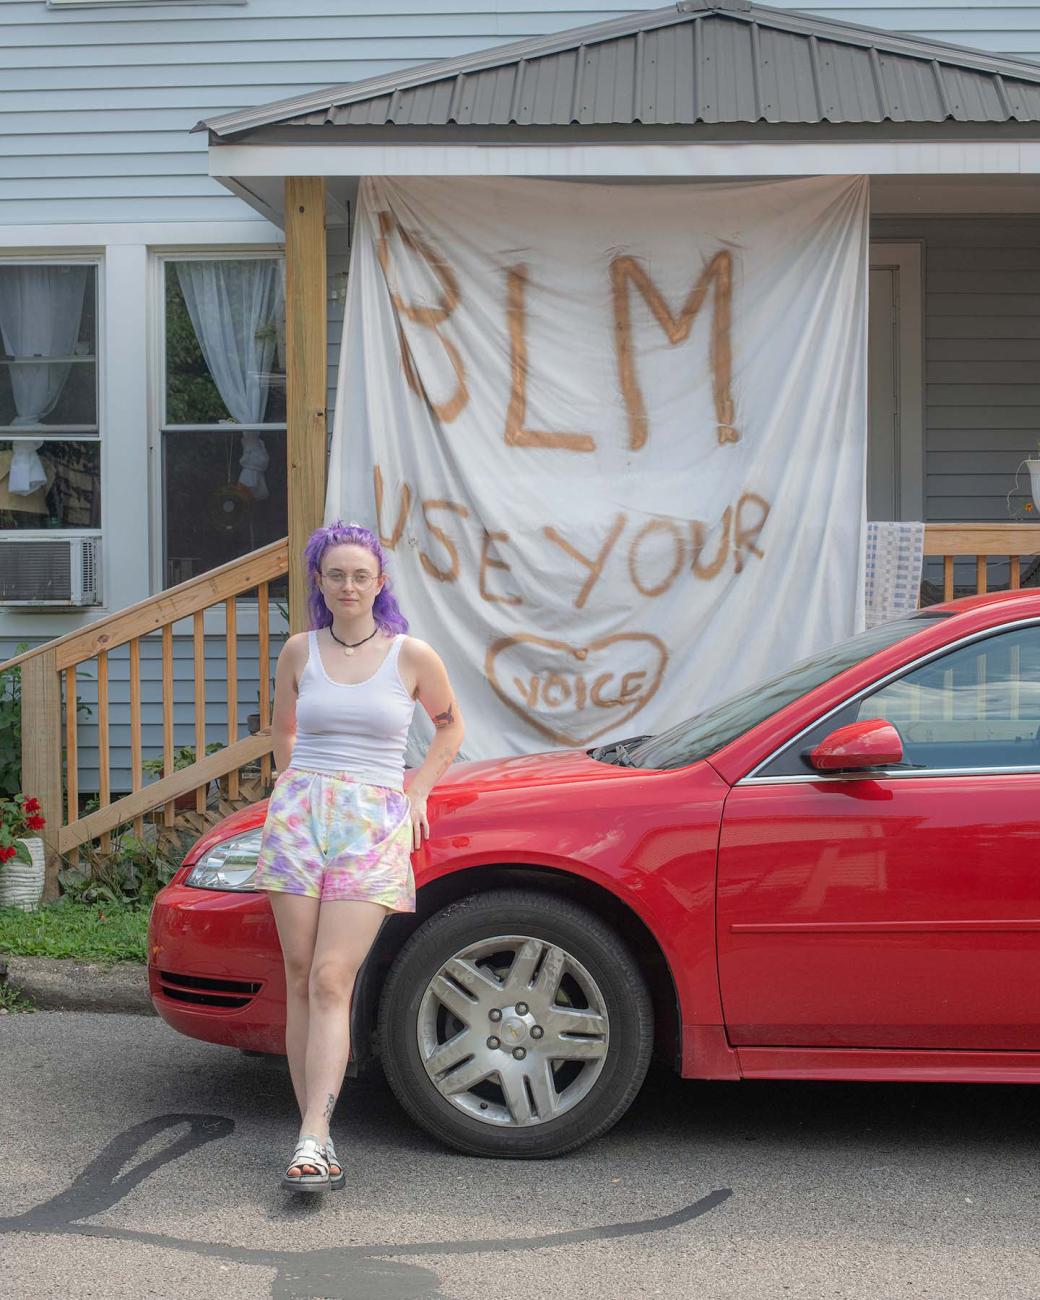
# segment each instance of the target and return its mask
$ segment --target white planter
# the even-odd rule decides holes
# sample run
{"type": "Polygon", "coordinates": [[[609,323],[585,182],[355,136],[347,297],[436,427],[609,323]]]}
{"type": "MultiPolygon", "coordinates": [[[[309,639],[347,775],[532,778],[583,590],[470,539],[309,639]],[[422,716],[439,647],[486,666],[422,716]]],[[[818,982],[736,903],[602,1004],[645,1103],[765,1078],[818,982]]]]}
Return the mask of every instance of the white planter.
{"type": "Polygon", "coordinates": [[[1037,511],[1040,511],[1040,459],[1031,459],[1026,460],[1024,463],[1030,475],[1031,491],[1034,506],[1037,511]]]}
{"type": "Polygon", "coordinates": [[[41,901],[44,887],[45,869],[45,854],[43,840],[37,836],[20,840],[30,852],[31,864],[26,864],[13,858],[0,865],[0,906],[16,907],[29,911],[36,911],[41,901]]]}

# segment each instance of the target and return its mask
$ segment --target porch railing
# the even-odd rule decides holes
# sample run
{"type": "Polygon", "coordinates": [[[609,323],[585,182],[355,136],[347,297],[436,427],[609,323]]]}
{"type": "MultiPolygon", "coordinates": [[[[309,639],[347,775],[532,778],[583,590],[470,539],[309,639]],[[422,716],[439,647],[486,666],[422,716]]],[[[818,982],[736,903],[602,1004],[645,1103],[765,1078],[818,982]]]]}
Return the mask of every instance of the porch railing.
{"type": "Polygon", "coordinates": [[[287,540],[283,539],[10,660],[4,667],[21,667],[22,789],[39,798],[46,823],[47,868],[46,897],[56,897],[59,860],[95,838],[106,852],[112,831],[131,822],[140,834],[145,815],[161,810],[161,825],[173,826],[177,801],[194,792],[195,812],[205,814],[210,783],[222,780],[228,802],[239,799],[242,768],[258,763],[261,786],[271,778],[271,583],[287,574],[287,540]],[[112,704],[110,655],[120,646],[128,645],[129,743],[130,792],[112,798],[112,704]],[[145,785],[143,764],[142,647],[147,643],[161,655],[162,776],[145,785]],[[180,623],[192,640],[192,699],[194,715],[194,762],[175,771],[175,627],[180,623]],[[78,672],[96,680],[97,809],[80,813],[78,759],[80,754],[78,672]],[[253,606],[240,598],[255,591],[255,603],[259,731],[240,737],[239,710],[239,641],[243,615],[248,612],[251,635],[253,606]],[[223,624],[225,699],[207,701],[206,613],[223,606],[223,624]],[[216,752],[207,753],[207,719],[226,725],[226,741],[216,752]]]}
{"type": "MultiPolygon", "coordinates": [[[[105,851],[112,831],[133,822],[140,832],[145,815],[160,812],[161,825],[173,826],[176,800],[194,793],[195,814],[206,813],[209,786],[221,780],[230,804],[239,798],[241,769],[259,763],[261,788],[269,784],[271,773],[271,582],[287,574],[287,543],[284,539],[9,661],[5,667],[19,665],[22,673],[22,789],[38,797],[47,823],[48,868],[47,897],[56,896],[58,862],[88,841],[99,839],[105,851]],[[122,645],[129,645],[129,763],[131,792],[112,798],[109,655],[122,645]],[[159,637],[161,652],[162,776],[147,785],[143,779],[142,644],[159,637]],[[78,726],[77,674],[93,664],[97,698],[98,808],[80,814],[77,763],[82,743],[78,726]],[[189,621],[192,646],[194,761],[178,771],[174,763],[174,628],[189,621]],[[259,731],[240,738],[238,657],[243,595],[255,591],[259,731]],[[206,613],[222,605],[226,698],[206,701],[206,613]],[[207,722],[215,713],[226,722],[226,742],[215,752],[206,754],[207,722]]],[[[1040,524],[939,524],[926,525],[925,556],[942,558],[944,600],[954,597],[955,562],[974,561],[974,589],[987,591],[989,561],[1007,563],[1007,586],[1019,588],[1023,576],[1022,561],[1040,555],[1040,524]]]]}
{"type": "MultiPolygon", "coordinates": [[[[989,588],[988,570],[991,559],[1007,565],[1007,583],[999,584],[1012,590],[1020,589],[1022,580],[1022,559],[1035,560],[1040,549],[1040,524],[1026,523],[927,523],[925,529],[924,553],[926,558],[941,557],[943,562],[943,601],[949,601],[955,597],[955,563],[958,558],[974,560],[974,583],[967,583],[978,593],[985,593],[989,588]]],[[[956,584],[963,588],[965,583],[956,584]]]]}

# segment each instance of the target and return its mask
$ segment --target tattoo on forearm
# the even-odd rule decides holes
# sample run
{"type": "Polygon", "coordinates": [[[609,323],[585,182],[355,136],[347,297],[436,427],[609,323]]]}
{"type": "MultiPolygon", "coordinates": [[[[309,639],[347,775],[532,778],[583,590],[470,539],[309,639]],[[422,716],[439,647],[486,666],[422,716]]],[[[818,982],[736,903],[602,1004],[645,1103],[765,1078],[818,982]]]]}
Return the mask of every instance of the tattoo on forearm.
{"type": "Polygon", "coordinates": [[[455,719],[454,706],[453,701],[444,712],[434,715],[433,720],[434,726],[438,729],[451,726],[455,719]]]}
{"type": "Polygon", "coordinates": [[[331,1119],[335,1103],[335,1096],[329,1093],[323,1115],[324,1120],[328,1123],[331,1119]]]}

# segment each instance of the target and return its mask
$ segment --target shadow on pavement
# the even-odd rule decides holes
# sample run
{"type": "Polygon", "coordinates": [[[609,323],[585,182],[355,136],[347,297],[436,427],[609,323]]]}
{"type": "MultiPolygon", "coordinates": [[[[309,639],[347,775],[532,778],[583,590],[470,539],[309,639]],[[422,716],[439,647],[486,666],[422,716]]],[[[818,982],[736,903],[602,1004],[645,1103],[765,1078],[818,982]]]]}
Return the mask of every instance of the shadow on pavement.
{"type": "Polygon", "coordinates": [[[0,1234],[24,1233],[86,1236],[114,1240],[129,1240],[248,1265],[273,1267],[278,1271],[270,1292],[273,1300],[304,1300],[308,1297],[349,1300],[417,1300],[438,1294],[439,1278],[426,1267],[401,1261],[402,1256],[475,1254],[493,1251],[521,1251],[656,1232],[691,1222],[724,1203],[731,1195],[730,1189],[719,1189],[668,1215],[638,1221],[604,1225],[525,1238],[355,1246],[296,1251],[262,1249],[186,1240],[154,1233],[85,1224],[83,1220],[110,1210],[140,1183],[166,1165],[202,1147],[231,1136],[235,1122],[219,1115],[169,1114],[140,1123],[115,1137],[63,1192],[20,1215],[0,1220],[0,1234]],[[165,1133],[170,1143],[133,1164],[136,1157],[165,1133]]]}

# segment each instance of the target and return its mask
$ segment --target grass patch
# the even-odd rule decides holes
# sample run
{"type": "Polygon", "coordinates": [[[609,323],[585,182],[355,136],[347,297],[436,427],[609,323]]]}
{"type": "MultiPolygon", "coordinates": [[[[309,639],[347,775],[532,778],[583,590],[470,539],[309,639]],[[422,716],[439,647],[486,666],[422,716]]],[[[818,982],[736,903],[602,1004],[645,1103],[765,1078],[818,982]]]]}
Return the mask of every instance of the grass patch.
{"type": "Polygon", "coordinates": [[[90,906],[61,901],[45,905],[33,913],[14,908],[0,908],[0,953],[8,955],[76,959],[106,963],[124,961],[145,962],[147,954],[147,930],[149,909],[116,905],[90,906]]]}

